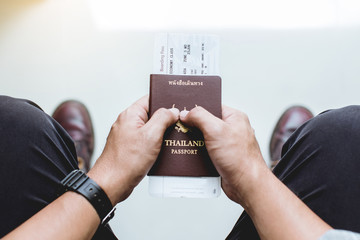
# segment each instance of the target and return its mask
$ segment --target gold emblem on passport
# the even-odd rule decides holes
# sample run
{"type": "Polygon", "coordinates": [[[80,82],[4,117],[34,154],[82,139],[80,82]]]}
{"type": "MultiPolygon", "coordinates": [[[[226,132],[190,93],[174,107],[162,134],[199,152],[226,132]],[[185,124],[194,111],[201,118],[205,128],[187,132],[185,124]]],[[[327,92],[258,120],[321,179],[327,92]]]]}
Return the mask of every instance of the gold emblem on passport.
{"type": "Polygon", "coordinates": [[[178,132],[187,133],[189,131],[191,131],[190,128],[187,127],[180,122],[180,121],[179,119],[176,123],[175,128],[178,132]]]}
{"type": "MultiPolygon", "coordinates": [[[[187,127],[183,124],[182,124],[180,120],[178,120],[175,125],[175,130],[177,130],[177,132],[187,133],[187,132],[191,131],[191,129],[187,127]]],[[[175,104],[173,104],[172,107],[173,109],[175,106],[175,104]]],[[[184,110],[186,110],[186,107],[184,107],[184,110]]],[[[195,106],[196,107],[197,107],[196,103],[195,106]]]]}

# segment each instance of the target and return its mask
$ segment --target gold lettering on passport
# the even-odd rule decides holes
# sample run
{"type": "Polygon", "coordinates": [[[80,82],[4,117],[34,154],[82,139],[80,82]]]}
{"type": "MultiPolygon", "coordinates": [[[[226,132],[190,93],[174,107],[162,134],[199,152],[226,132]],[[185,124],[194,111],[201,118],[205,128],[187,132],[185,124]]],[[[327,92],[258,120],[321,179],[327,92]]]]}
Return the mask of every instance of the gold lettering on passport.
{"type": "Polygon", "coordinates": [[[165,144],[165,146],[177,146],[181,147],[186,146],[197,147],[201,147],[205,146],[205,142],[202,140],[164,140],[165,144]]]}
{"type": "Polygon", "coordinates": [[[171,154],[193,154],[193,155],[197,154],[198,149],[171,149],[171,154]]]}
{"type": "Polygon", "coordinates": [[[197,81],[185,80],[179,79],[181,80],[174,80],[168,81],[168,84],[171,86],[202,86],[204,85],[203,81],[197,81]]]}
{"type": "MultiPolygon", "coordinates": [[[[164,140],[164,143],[165,147],[203,147],[205,146],[205,142],[202,140],[164,140]]],[[[198,154],[198,149],[191,148],[187,149],[179,148],[171,148],[171,154],[187,154],[194,155],[198,154]]]]}

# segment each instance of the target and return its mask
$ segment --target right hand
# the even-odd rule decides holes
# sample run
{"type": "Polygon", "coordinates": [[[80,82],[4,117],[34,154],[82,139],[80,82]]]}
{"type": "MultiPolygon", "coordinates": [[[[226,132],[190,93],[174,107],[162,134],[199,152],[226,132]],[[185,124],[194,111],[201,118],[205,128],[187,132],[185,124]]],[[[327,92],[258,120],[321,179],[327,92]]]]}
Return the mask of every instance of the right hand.
{"type": "Polygon", "coordinates": [[[190,126],[194,126],[200,129],[203,133],[207,150],[211,159],[222,178],[222,187],[227,196],[234,201],[243,204],[247,193],[251,190],[251,183],[255,183],[259,176],[261,170],[268,169],[264,161],[257,141],[255,137],[254,131],[251,126],[248,117],[244,113],[223,105],[222,112],[222,120],[216,117],[201,107],[196,107],[190,111],[182,111],[180,114],[180,120],[190,126]]]}
{"type": "Polygon", "coordinates": [[[222,188],[229,198],[243,206],[251,218],[261,239],[274,239],[279,240],[296,239],[300,240],[317,239],[331,227],[322,220],[313,212],[289,189],[270,172],[263,159],[253,130],[246,115],[239,111],[223,106],[222,116],[222,120],[215,117],[204,109],[200,107],[193,108],[186,116],[184,111],[180,113],[180,119],[186,124],[197,127],[203,132],[207,150],[215,166],[222,177],[222,188]],[[276,221],[273,220],[276,215],[276,221]]]}

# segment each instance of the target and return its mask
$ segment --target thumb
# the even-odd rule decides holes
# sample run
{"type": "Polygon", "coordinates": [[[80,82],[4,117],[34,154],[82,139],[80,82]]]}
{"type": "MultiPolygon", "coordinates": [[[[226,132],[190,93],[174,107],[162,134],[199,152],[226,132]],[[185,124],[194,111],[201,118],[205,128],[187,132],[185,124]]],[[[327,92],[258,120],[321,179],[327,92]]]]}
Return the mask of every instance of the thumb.
{"type": "Polygon", "coordinates": [[[219,126],[224,123],[223,122],[222,120],[216,117],[212,114],[202,107],[199,106],[194,108],[190,111],[189,112],[185,110],[180,112],[180,120],[186,124],[190,126],[193,126],[199,128],[204,135],[208,132],[209,129],[218,129],[218,125],[219,126]]]}
{"type": "Polygon", "coordinates": [[[160,136],[162,137],[166,129],[176,122],[179,118],[179,110],[176,108],[167,109],[163,108],[160,108],[154,113],[144,127],[145,128],[153,134],[153,136],[160,136]]]}

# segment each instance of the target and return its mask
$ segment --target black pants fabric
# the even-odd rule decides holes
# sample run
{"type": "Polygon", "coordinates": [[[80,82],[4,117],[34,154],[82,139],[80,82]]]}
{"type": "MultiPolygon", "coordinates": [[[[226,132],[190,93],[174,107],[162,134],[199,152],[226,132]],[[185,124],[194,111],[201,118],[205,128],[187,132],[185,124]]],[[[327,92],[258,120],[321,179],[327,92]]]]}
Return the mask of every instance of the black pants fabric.
{"type": "MultiPolygon", "coordinates": [[[[59,191],[59,184],[62,179],[74,169],[78,169],[76,152],[74,144],[71,138],[63,128],[52,118],[43,112],[39,106],[32,102],[27,100],[17,99],[5,96],[0,96],[0,238],[10,232],[57,198],[59,191]]],[[[94,239],[116,239],[113,235],[110,229],[101,227],[97,232],[94,239]]],[[[87,227],[82,225],[79,220],[79,227],[87,227]]],[[[54,221],[56,221],[56,216],[53,217],[54,221]]]]}
{"type": "MultiPolygon", "coordinates": [[[[350,106],[345,108],[325,112],[307,122],[294,133],[283,147],[282,158],[273,173],[283,182],[318,215],[332,226],[336,228],[360,232],[360,173],[360,106],[350,106]]],[[[46,114],[35,104],[29,101],[4,96],[0,96],[0,228],[0,238],[18,226],[47,205],[56,199],[60,181],[73,170],[78,168],[75,148],[72,139],[58,123],[46,114]]],[[[244,212],[229,235],[227,239],[259,239],[257,232],[249,216],[244,212]]],[[[100,227],[93,239],[116,239],[110,229],[100,227]]]]}
{"type": "MultiPolygon", "coordinates": [[[[300,127],[289,139],[282,148],[282,158],[274,170],[273,173],[305,203],[309,207],[326,222],[334,228],[360,232],[360,111],[360,106],[351,106],[343,108],[327,111],[315,117],[300,127]]],[[[257,232],[251,219],[247,213],[243,212],[227,239],[231,240],[238,239],[246,240],[251,239],[259,239],[257,232]]],[[[276,222],[276,214],[272,220],[276,222]]]]}

